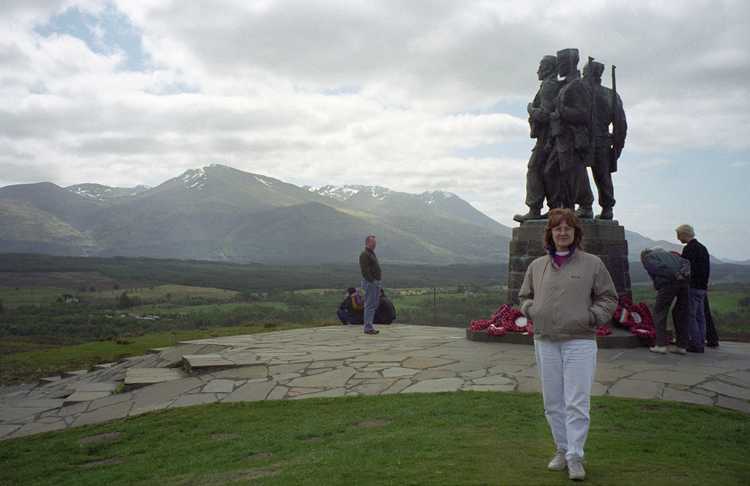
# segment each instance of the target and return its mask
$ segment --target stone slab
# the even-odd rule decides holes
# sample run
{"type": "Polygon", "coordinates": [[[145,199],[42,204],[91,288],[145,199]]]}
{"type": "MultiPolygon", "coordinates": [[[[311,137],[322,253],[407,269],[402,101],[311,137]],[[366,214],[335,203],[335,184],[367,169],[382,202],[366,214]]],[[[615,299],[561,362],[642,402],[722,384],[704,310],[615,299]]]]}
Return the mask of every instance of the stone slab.
{"type": "Polygon", "coordinates": [[[58,408],[63,405],[63,399],[56,399],[36,398],[38,399],[33,399],[15,400],[10,402],[11,406],[19,408],[27,408],[44,410],[48,410],[58,408]]]}
{"type": "Polygon", "coordinates": [[[191,371],[202,369],[202,370],[216,368],[222,368],[236,366],[234,362],[229,360],[218,354],[202,354],[198,355],[183,355],[183,365],[188,372],[193,372],[191,371]]]}
{"type": "Polygon", "coordinates": [[[70,388],[74,389],[77,392],[114,392],[118,385],[118,383],[110,382],[90,382],[86,383],[76,383],[71,385],[70,388]]]}
{"type": "Polygon", "coordinates": [[[145,385],[176,380],[183,378],[186,376],[184,372],[178,369],[166,368],[129,368],[126,373],[124,384],[127,386],[132,386],[145,385]]]}
{"type": "Polygon", "coordinates": [[[266,399],[267,396],[276,385],[276,381],[266,381],[264,382],[258,382],[248,383],[238,388],[224,398],[221,402],[259,401],[266,399]]]}
{"type": "Polygon", "coordinates": [[[746,388],[714,380],[701,384],[700,388],[715,392],[721,395],[724,395],[733,398],[744,400],[750,400],[750,388],[746,388]]]}
{"type": "Polygon", "coordinates": [[[297,378],[291,381],[289,385],[293,387],[325,387],[332,388],[343,387],[350,378],[355,374],[355,370],[350,367],[344,367],[331,371],[314,375],[297,378]]]}
{"type": "Polygon", "coordinates": [[[8,437],[12,438],[29,436],[31,435],[48,432],[59,430],[66,428],[66,422],[61,418],[54,421],[45,423],[41,422],[27,423],[8,437]]]}
{"type": "Polygon", "coordinates": [[[432,368],[448,364],[455,361],[450,359],[430,357],[410,357],[403,361],[401,365],[404,368],[412,368],[421,369],[432,368]]]}
{"type": "Polygon", "coordinates": [[[131,400],[133,396],[133,392],[128,392],[124,393],[120,393],[97,399],[93,401],[89,404],[88,410],[94,410],[98,408],[109,406],[122,402],[126,401],[131,400]]]}
{"type": "Polygon", "coordinates": [[[459,378],[444,378],[442,379],[428,380],[417,383],[404,389],[402,393],[423,393],[442,392],[457,391],[463,384],[463,379],[459,378]]]}
{"type": "Polygon", "coordinates": [[[706,380],[706,376],[702,374],[692,373],[689,371],[650,370],[634,374],[628,378],[632,380],[640,380],[665,383],[682,384],[682,385],[693,386],[706,380]]]}
{"type": "Polygon", "coordinates": [[[74,426],[77,426],[89,424],[100,423],[126,417],[132,406],[131,402],[123,402],[107,407],[103,407],[90,412],[86,412],[78,416],[73,423],[74,426]]]}
{"type": "Polygon", "coordinates": [[[420,371],[416,369],[397,367],[393,367],[382,370],[383,377],[388,378],[393,378],[413,376],[420,371]]]}
{"type": "Polygon", "coordinates": [[[268,368],[264,365],[252,365],[248,366],[242,366],[234,368],[230,368],[225,370],[214,371],[211,375],[217,378],[242,380],[247,379],[266,378],[268,375],[268,368]]]}
{"type": "Polygon", "coordinates": [[[614,396],[630,398],[651,399],[655,399],[660,398],[662,390],[665,386],[661,383],[626,379],[622,379],[609,388],[608,394],[614,396]]]}
{"type": "Polygon", "coordinates": [[[478,378],[473,380],[473,384],[478,385],[512,385],[515,387],[516,382],[509,378],[499,375],[485,376],[487,377],[478,378]]]}
{"type": "Polygon", "coordinates": [[[202,392],[205,393],[231,393],[234,389],[235,383],[233,380],[219,379],[214,379],[204,386],[202,392]]]}
{"type": "Polygon", "coordinates": [[[330,397],[339,397],[347,395],[347,391],[346,388],[341,387],[322,391],[292,396],[291,398],[296,400],[301,399],[313,398],[330,397]]]}
{"type": "Polygon", "coordinates": [[[218,401],[217,395],[213,393],[199,393],[186,395],[181,396],[169,405],[169,408],[174,408],[198,405],[206,404],[211,403],[218,401]]]}
{"type": "Polygon", "coordinates": [[[11,436],[10,435],[21,427],[20,425],[4,425],[0,424],[0,438],[7,436],[11,436]]]}
{"type": "Polygon", "coordinates": [[[706,396],[690,392],[689,391],[678,390],[668,387],[663,390],[662,400],[667,400],[704,405],[713,405],[713,400],[706,396]]]}
{"type": "Polygon", "coordinates": [[[139,389],[132,394],[133,400],[133,407],[129,414],[134,415],[165,408],[179,396],[202,387],[203,383],[199,378],[193,377],[170,381],[149,385],[139,389]]]}
{"type": "Polygon", "coordinates": [[[750,402],[743,400],[739,400],[723,396],[719,396],[717,399],[716,405],[723,408],[726,408],[750,414],[750,402]]]}
{"type": "Polygon", "coordinates": [[[99,391],[77,391],[69,396],[65,399],[64,404],[67,405],[80,402],[87,402],[106,397],[112,394],[108,391],[103,392],[99,391]]]}

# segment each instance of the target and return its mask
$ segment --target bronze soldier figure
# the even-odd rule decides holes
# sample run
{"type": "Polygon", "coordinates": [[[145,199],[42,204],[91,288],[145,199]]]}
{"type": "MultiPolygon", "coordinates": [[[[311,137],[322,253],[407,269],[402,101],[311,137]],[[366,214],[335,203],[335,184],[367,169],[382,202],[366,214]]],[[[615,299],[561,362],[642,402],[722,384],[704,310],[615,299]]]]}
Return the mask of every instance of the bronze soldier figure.
{"type": "Polygon", "coordinates": [[[585,190],[589,183],[585,165],[590,159],[590,139],[589,128],[591,115],[590,106],[590,95],[580,76],[580,72],[577,68],[579,57],[578,49],[570,48],[557,51],[558,73],[564,80],[555,102],[555,109],[550,116],[550,136],[553,140],[553,149],[547,163],[549,171],[559,171],[560,183],[560,205],[574,210],[576,201],[580,206],[576,213],[579,218],[593,218],[593,196],[590,189],[585,190]]]}
{"type": "Polygon", "coordinates": [[[537,72],[538,78],[541,82],[540,87],[533,100],[527,107],[529,122],[531,131],[530,136],[536,140],[527,168],[526,201],[529,210],[525,215],[517,214],[512,218],[520,223],[527,220],[544,218],[541,211],[545,198],[550,209],[558,207],[560,203],[559,184],[559,176],[551,171],[545,171],[546,163],[552,148],[549,132],[550,115],[554,109],[554,101],[558,93],[560,84],[557,80],[557,56],[546,55],[541,59],[537,72]]]}
{"type": "MultiPolygon", "coordinates": [[[[592,114],[591,119],[591,140],[592,146],[590,151],[592,172],[598,192],[601,212],[596,218],[608,220],[613,219],[613,208],[615,204],[614,189],[611,174],[617,170],[617,161],[623,149],[627,131],[627,122],[620,97],[610,89],[601,85],[601,77],[604,70],[604,64],[591,60],[583,69],[583,80],[588,90],[591,101],[592,114]],[[610,123],[613,127],[613,134],[609,131],[610,123]]],[[[587,200],[587,195],[582,198],[587,200]]]]}

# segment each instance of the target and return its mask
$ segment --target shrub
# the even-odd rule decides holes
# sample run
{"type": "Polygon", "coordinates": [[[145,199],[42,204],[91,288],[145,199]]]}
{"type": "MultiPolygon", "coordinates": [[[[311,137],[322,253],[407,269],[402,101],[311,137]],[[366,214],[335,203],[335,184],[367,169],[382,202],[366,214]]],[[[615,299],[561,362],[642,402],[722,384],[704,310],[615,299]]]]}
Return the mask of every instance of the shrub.
{"type": "Polygon", "coordinates": [[[117,301],[117,307],[121,309],[123,309],[133,307],[134,304],[132,299],[128,296],[127,292],[122,292],[118,298],[117,301]]]}

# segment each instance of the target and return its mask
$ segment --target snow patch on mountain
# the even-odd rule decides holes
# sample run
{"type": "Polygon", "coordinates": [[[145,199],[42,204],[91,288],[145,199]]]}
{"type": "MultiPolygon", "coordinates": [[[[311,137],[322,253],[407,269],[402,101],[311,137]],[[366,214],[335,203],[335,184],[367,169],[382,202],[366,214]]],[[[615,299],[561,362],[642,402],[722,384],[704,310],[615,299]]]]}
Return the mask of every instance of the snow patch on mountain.
{"type": "Polygon", "coordinates": [[[130,196],[135,196],[149,189],[149,186],[140,185],[130,188],[123,188],[113,187],[92,183],[85,183],[66,187],[68,191],[91,200],[103,201],[130,196]]]}
{"type": "Polygon", "coordinates": [[[271,187],[273,183],[273,181],[256,175],[254,177],[256,181],[268,187],[271,187]]]}
{"type": "Polygon", "coordinates": [[[350,199],[361,191],[361,186],[343,186],[325,185],[320,187],[304,186],[308,191],[326,197],[340,201],[346,201],[350,199]]]}
{"type": "Polygon", "coordinates": [[[427,205],[433,205],[435,202],[450,199],[458,198],[458,196],[452,193],[443,191],[427,191],[419,194],[419,198],[423,200],[427,205]]]}
{"type": "Polygon", "coordinates": [[[340,201],[346,201],[359,194],[366,194],[373,198],[381,201],[386,199],[393,191],[385,187],[377,186],[347,185],[343,186],[326,185],[318,187],[304,186],[308,191],[340,201]]]}
{"type": "Polygon", "coordinates": [[[181,176],[181,180],[182,180],[186,188],[191,189],[195,189],[200,190],[204,188],[207,180],[207,176],[205,168],[200,168],[196,169],[191,169],[187,171],[181,176]]]}

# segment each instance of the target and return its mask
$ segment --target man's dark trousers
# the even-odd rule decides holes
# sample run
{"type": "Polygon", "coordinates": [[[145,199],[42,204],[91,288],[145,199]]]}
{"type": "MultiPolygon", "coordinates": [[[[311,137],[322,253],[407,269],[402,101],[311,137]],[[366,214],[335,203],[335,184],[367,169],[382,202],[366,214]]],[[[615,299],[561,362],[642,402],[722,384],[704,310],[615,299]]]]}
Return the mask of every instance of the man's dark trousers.
{"type": "Polygon", "coordinates": [[[677,346],[684,349],[688,347],[688,338],[687,319],[688,305],[679,305],[688,302],[688,281],[682,281],[663,286],[662,288],[658,289],[654,309],[654,322],[656,333],[656,346],[664,346],[667,344],[666,333],[666,322],[669,312],[671,304],[676,301],[673,316],[675,331],[675,337],[677,346]]]}

